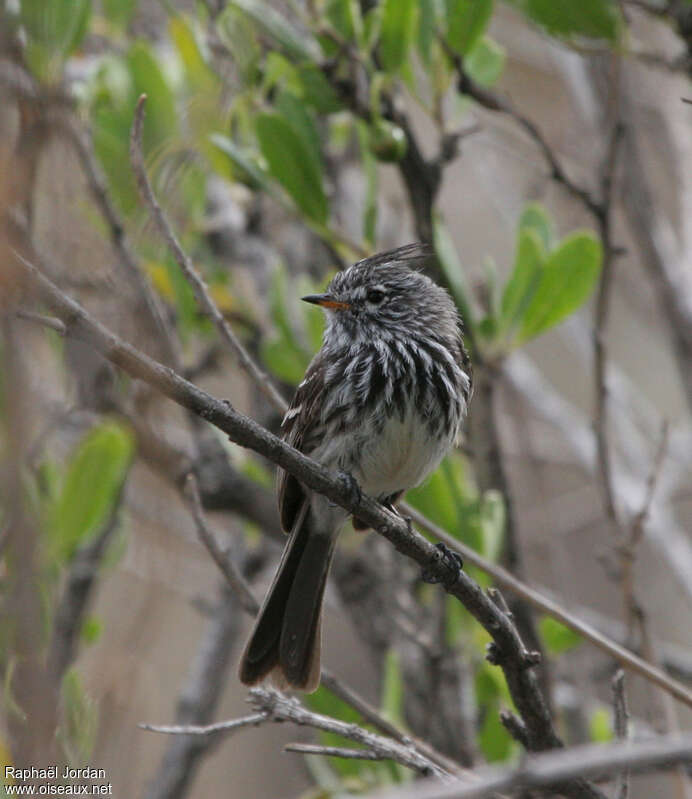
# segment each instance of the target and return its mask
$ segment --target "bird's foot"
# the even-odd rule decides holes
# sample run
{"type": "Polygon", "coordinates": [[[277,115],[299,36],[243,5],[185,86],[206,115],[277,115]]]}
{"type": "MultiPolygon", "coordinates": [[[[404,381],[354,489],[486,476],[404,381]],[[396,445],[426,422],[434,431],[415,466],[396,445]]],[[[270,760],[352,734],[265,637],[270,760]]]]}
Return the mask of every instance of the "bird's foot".
{"type": "Polygon", "coordinates": [[[430,567],[426,568],[422,571],[421,578],[424,582],[431,584],[442,584],[447,587],[456,583],[463,568],[463,560],[459,553],[451,551],[444,543],[440,542],[436,544],[436,551],[434,555],[431,559],[430,567]],[[436,568],[440,563],[446,567],[447,573],[446,577],[438,574],[436,568]]]}
{"type": "Polygon", "coordinates": [[[360,502],[363,496],[362,491],[357,481],[351,473],[344,471],[340,471],[338,475],[345,489],[347,499],[351,503],[356,504],[360,502]]]}

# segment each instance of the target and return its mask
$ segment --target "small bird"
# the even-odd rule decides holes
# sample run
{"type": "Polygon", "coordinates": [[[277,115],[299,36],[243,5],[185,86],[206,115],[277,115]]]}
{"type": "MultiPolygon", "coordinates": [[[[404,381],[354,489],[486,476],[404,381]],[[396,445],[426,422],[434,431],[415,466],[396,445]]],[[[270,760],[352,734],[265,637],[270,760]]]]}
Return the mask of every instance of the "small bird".
{"type": "MultiPolygon", "coordinates": [[[[365,493],[390,507],[410,488],[419,484],[435,469],[456,440],[470,399],[472,374],[462,335],[462,322],[450,295],[418,270],[432,254],[426,245],[412,244],[359,261],[333,278],[325,293],[301,298],[322,307],[327,315],[322,347],[310,364],[282,422],[285,441],[328,468],[342,473],[365,493]]],[[[254,685],[270,675],[277,687],[290,687],[312,693],[320,682],[321,622],[323,594],[338,534],[348,513],[302,485],[292,474],[279,472],[278,497],[282,528],[290,534],[275,576],[257,618],[240,663],[239,676],[243,684],[254,685]]],[[[355,518],[353,527],[366,527],[355,518]]]]}

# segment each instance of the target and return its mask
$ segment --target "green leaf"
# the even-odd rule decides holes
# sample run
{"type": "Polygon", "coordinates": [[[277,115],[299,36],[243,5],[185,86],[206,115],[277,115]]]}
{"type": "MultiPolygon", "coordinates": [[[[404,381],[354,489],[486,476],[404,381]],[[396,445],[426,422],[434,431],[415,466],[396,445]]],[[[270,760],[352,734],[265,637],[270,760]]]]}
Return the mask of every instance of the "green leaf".
{"type": "Polygon", "coordinates": [[[320,224],[325,224],[328,216],[328,206],[322,183],[321,174],[315,166],[310,153],[310,147],[296,132],[289,122],[277,113],[260,113],[256,121],[256,130],[262,153],[268,162],[271,173],[292,197],[299,208],[314,221],[320,224]]]}
{"type": "Polygon", "coordinates": [[[519,340],[524,341],[544,332],[562,321],[581,306],[589,297],[598,281],[602,259],[602,249],[599,241],[591,232],[576,232],[562,241],[559,247],[550,254],[542,270],[538,284],[528,305],[525,310],[520,331],[519,340]]]}
{"type": "Polygon", "coordinates": [[[461,313],[465,325],[471,329],[475,328],[475,321],[471,303],[471,295],[464,271],[459,260],[457,252],[451,237],[441,217],[436,214],[433,220],[433,242],[440,266],[443,272],[452,295],[461,313]]]}
{"type": "Polygon", "coordinates": [[[558,655],[570,650],[582,643],[582,637],[550,616],[543,616],[539,621],[539,630],[548,652],[554,655],[558,655]]]}
{"type": "Polygon", "coordinates": [[[314,122],[304,103],[292,93],[288,91],[281,91],[276,98],[275,103],[276,109],[289,123],[307,148],[317,173],[321,174],[323,170],[320,139],[314,122]]]}
{"type": "Polygon", "coordinates": [[[319,57],[319,49],[313,38],[304,31],[299,31],[270,4],[259,0],[229,0],[225,15],[229,10],[237,9],[244,13],[262,33],[268,36],[281,47],[288,56],[299,61],[317,61],[319,57]]]}
{"type": "Polygon", "coordinates": [[[128,149],[127,145],[131,120],[131,111],[106,107],[97,107],[92,114],[94,149],[106,174],[110,191],[122,213],[128,215],[139,207],[138,193],[132,171],[128,168],[124,170],[123,165],[128,163],[128,149]]]}
{"type": "Polygon", "coordinates": [[[363,31],[363,25],[361,14],[360,6],[357,0],[329,0],[325,12],[327,18],[336,31],[347,41],[353,41],[360,42],[363,31]]]}
{"type": "Polygon", "coordinates": [[[190,85],[198,91],[204,91],[217,84],[217,78],[206,61],[196,37],[192,21],[183,15],[174,15],[169,22],[169,33],[185,69],[187,80],[190,85]]]}
{"type": "Polygon", "coordinates": [[[504,69],[506,58],[506,51],[503,46],[488,36],[483,36],[478,39],[465,58],[464,65],[471,78],[481,86],[491,86],[499,79],[504,69]]]}
{"type": "Polygon", "coordinates": [[[388,72],[395,72],[404,64],[413,38],[416,6],[414,0],[384,0],[380,34],[380,52],[383,65],[388,72]]]}
{"type": "Polygon", "coordinates": [[[62,490],[49,515],[48,529],[61,558],[69,559],[80,545],[96,534],[111,512],[129,468],[134,450],[134,444],[130,432],[115,422],[107,421],[89,431],[78,445],[69,462],[62,490]]]}
{"type": "Polygon", "coordinates": [[[530,229],[535,231],[541,242],[544,252],[546,253],[553,249],[555,238],[553,223],[551,218],[544,206],[539,203],[529,203],[523,210],[519,220],[519,229],[530,229]]]}
{"type": "Polygon", "coordinates": [[[519,230],[517,249],[513,271],[504,289],[501,305],[501,324],[503,331],[512,331],[521,319],[536,290],[542,273],[544,262],[543,248],[538,235],[533,228],[526,227],[519,230]]]}
{"type": "Polygon", "coordinates": [[[595,743],[607,743],[613,740],[614,736],[612,726],[611,715],[605,707],[602,707],[593,712],[589,721],[589,730],[591,740],[595,743]]]}
{"type": "Polygon", "coordinates": [[[76,50],[87,32],[91,11],[91,0],[21,0],[19,17],[27,37],[26,55],[30,66],[38,78],[44,80],[58,78],[64,59],[76,50]]]}
{"type": "Polygon", "coordinates": [[[419,12],[417,28],[417,43],[418,51],[425,66],[429,68],[431,64],[432,56],[432,49],[435,39],[436,25],[437,21],[436,16],[436,5],[435,0],[419,0],[419,12]]]}
{"type": "Polygon", "coordinates": [[[530,19],[554,35],[565,37],[583,37],[616,41],[623,27],[622,19],[616,0],[558,0],[509,0],[530,19]]]}
{"type": "Polygon", "coordinates": [[[454,50],[462,55],[467,55],[486,30],[493,11],[493,0],[446,0],[447,26],[447,42],[454,50]]]}
{"type": "Polygon", "coordinates": [[[178,116],[172,91],[150,46],[142,40],[132,45],[127,56],[135,97],[145,93],[147,97],[146,114],[143,127],[143,146],[145,154],[150,154],[164,143],[174,138],[178,130],[178,116]]]}
{"type": "Polygon", "coordinates": [[[270,187],[268,177],[257,162],[257,156],[246,149],[240,147],[228,137],[214,132],[209,138],[213,144],[229,156],[237,178],[248,184],[253,188],[261,188],[267,191],[270,187]]]}

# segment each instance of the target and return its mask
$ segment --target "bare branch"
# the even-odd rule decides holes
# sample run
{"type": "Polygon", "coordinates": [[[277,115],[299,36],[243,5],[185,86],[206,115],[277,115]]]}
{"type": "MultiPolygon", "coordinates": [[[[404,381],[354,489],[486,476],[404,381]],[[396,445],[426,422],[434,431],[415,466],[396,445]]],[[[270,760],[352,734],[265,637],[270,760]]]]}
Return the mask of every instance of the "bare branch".
{"type": "Polygon", "coordinates": [[[670,426],[668,421],[664,420],[661,431],[660,439],[650,472],[647,481],[645,496],[641,509],[635,517],[632,526],[632,539],[634,546],[638,543],[642,536],[645,523],[649,517],[657,486],[660,479],[663,464],[668,447],[669,440],[670,426]]]}
{"type": "Polygon", "coordinates": [[[532,138],[539,148],[550,169],[550,177],[563,186],[573,196],[577,199],[596,217],[599,212],[599,203],[586,188],[579,185],[568,176],[541,130],[534,122],[513,106],[509,100],[497,93],[476,84],[465,69],[462,58],[448,43],[442,35],[439,40],[448,57],[452,61],[458,77],[458,91],[468,96],[484,108],[490,111],[503,113],[512,118],[532,138]]]}
{"type": "Polygon", "coordinates": [[[15,315],[19,318],[36,323],[42,326],[51,329],[63,337],[66,333],[66,328],[63,322],[59,319],[32,312],[24,309],[17,310],[15,315]]]}
{"type": "Polygon", "coordinates": [[[144,724],[139,725],[142,729],[170,734],[196,736],[207,736],[230,732],[249,725],[256,725],[268,722],[291,722],[298,725],[336,734],[361,744],[375,753],[377,759],[390,759],[425,776],[449,777],[446,771],[421,754],[412,746],[403,744],[369,731],[357,725],[312,712],[303,707],[297,699],[287,697],[277,691],[260,688],[254,688],[250,690],[251,701],[257,712],[243,718],[202,726],[164,726],[144,724]]]}
{"type": "Polygon", "coordinates": [[[137,726],[146,731],[172,735],[185,735],[206,736],[217,735],[221,733],[228,734],[247,726],[257,726],[267,720],[269,714],[262,712],[235,719],[206,725],[157,725],[141,723],[137,726]]]}
{"type": "Polygon", "coordinates": [[[611,85],[611,103],[614,116],[601,172],[601,197],[594,212],[596,217],[603,250],[603,260],[596,301],[593,338],[595,385],[595,426],[599,483],[602,490],[605,509],[609,520],[617,525],[619,520],[614,486],[608,430],[607,388],[606,379],[606,329],[608,320],[614,273],[614,248],[612,240],[612,204],[614,181],[617,159],[623,135],[623,129],[620,119],[619,103],[620,61],[614,56],[613,65],[614,76],[611,85]]]}
{"type": "Polygon", "coordinates": [[[146,172],[142,151],[142,133],[146,95],[141,95],[136,106],[130,141],[130,155],[132,166],[142,198],[149,209],[159,231],[174,257],[186,280],[190,283],[200,307],[214,323],[222,338],[231,348],[241,366],[278,411],[283,413],[288,405],[273,385],[268,375],[258,367],[235,334],[212,298],[203,279],[188,256],[182,248],[168,220],[155,196],[146,172]]]}
{"type": "Polygon", "coordinates": [[[355,759],[377,761],[388,759],[371,749],[358,749],[342,747],[324,746],[311,744],[297,743],[289,743],[284,746],[284,751],[304,754],[339,757],[345,759],[355,759]]]}
{"type": "Polygon", "coordinates": [[[376,753],[380,759],[391,759],[426,776],[449,777],[448,773],[417,751],[412,745],[405,745],[371,732],[353,723],[348,723],[309,711],[293,698],[288,698],[276,691],[260,688],[253,688],[250,692],[252,705],[260,712],[266,713],[270,721],[289,722],[336,734],[360,744],[376,753]]]}

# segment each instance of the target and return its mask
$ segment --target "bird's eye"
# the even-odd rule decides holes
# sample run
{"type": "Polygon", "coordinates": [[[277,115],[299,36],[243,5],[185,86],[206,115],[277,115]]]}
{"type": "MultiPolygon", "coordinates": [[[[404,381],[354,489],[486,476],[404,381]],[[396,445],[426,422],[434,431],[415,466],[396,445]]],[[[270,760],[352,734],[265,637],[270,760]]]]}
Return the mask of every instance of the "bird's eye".
{"type": "Polygon", "coordinates": [[[370,289],[367,294],[367,301],[373,304],[378,304],[382,302],[385,296],[385,294],[382,290],[378,289],[370,289]]]}

